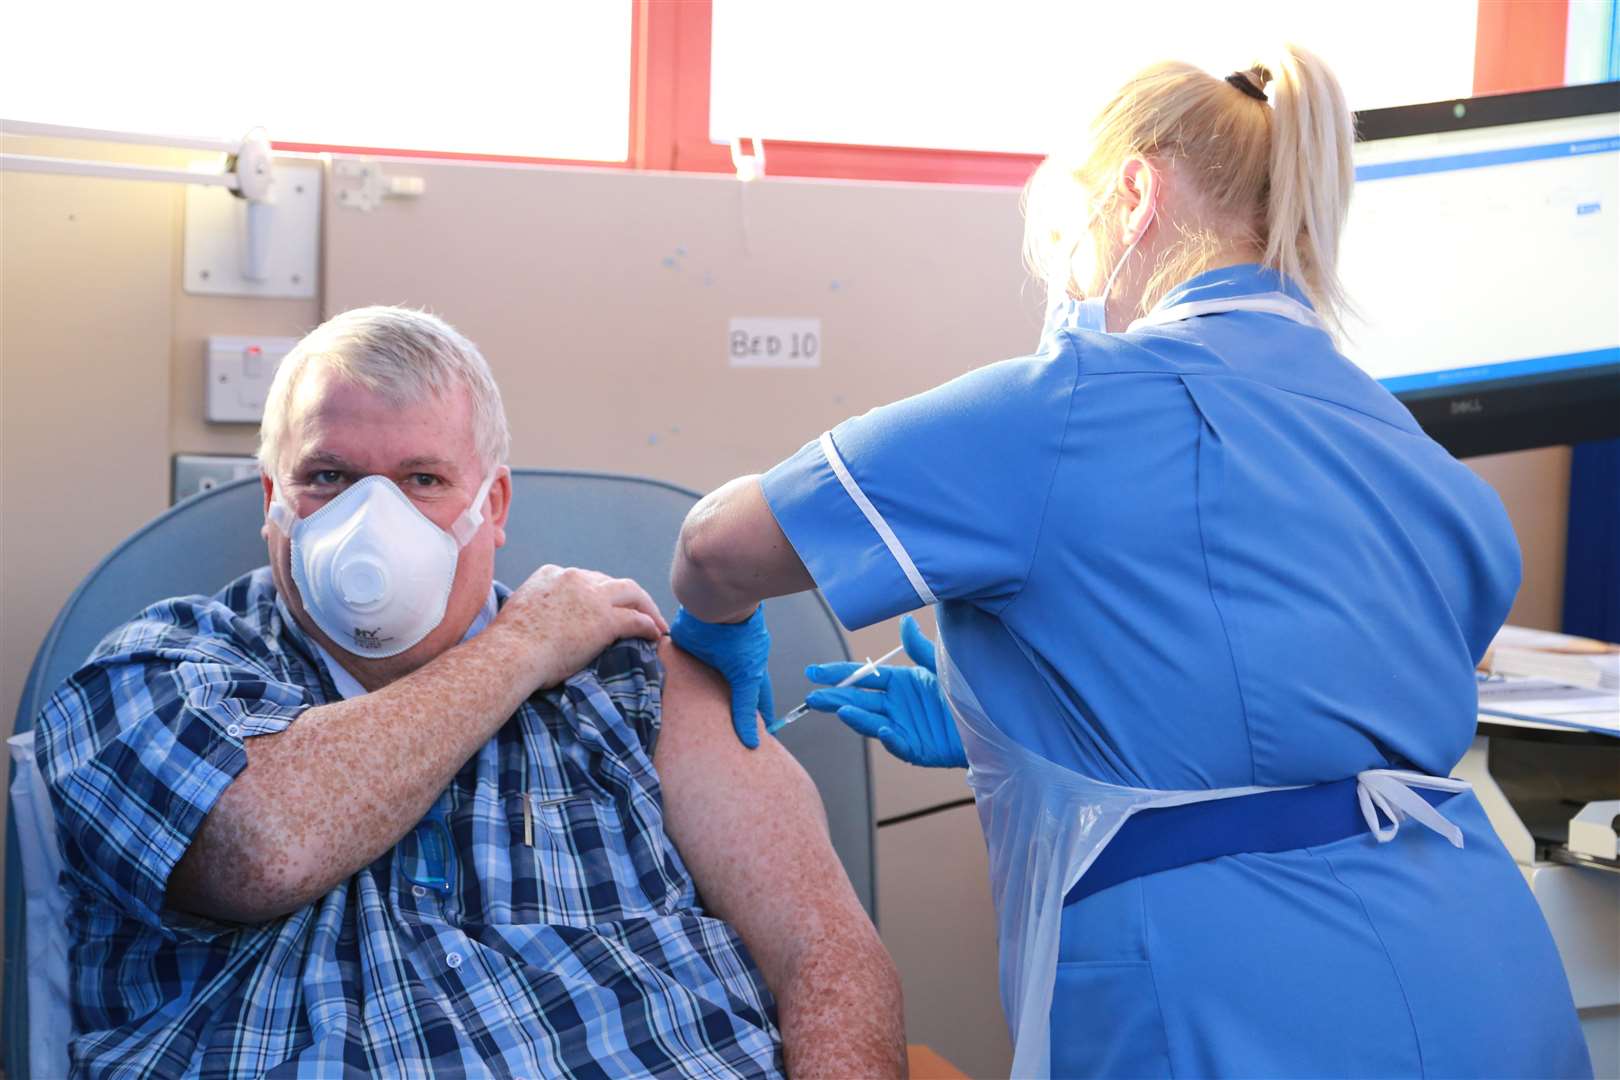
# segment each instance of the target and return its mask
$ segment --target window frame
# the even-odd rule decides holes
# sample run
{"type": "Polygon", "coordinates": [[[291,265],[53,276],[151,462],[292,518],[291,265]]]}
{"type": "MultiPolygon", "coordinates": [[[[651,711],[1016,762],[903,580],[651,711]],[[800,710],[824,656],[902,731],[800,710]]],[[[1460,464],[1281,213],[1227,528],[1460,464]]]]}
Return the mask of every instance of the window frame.
{"type": "MultiPolygon", "coordinates": [[[[631,42],[631,88],[627,158],[619,162],[275,141],[272,147],[285,151],[597,168],[730,174],[735,171],[729,146],[712,142],[709,132],[713,0],[628,0],[632,5],[631,42]]],[[[1041,155],[776,140],[761,132],[767,176],[935,183],[1020,187],[1042,160],[1041,155]]],[[[1570,0],[1479,0],[1473,95],[1504,93],[1563,86],[1570,0]]]]}

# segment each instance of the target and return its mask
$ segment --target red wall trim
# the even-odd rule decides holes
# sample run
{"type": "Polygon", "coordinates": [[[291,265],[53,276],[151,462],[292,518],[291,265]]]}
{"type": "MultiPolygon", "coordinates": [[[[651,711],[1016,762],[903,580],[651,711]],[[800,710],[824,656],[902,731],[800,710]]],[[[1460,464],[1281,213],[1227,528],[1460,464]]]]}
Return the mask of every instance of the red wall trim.
{"type": "Polygon", "coordinates": [[[672,167],[681,171],[728,172],[733,171],[729,147],[713,144],[709,132],[712,35],[712,0],[650,0],[678,8],[679,18],[675,31],[675,87],[676,105],[671,133],[672,145],[672,167]]]}
{"type": "Polygon", "coordinates": [[[671,168],[673,159],[673,149],[668,136],[673,127],[674,85],[674,13],[669,5],[649,0],[634,0],[632,19],[632,78],[629,162],[636,169],[671,168]]]}
{"type": "Polygon", "coordinates": [[[1479,0],[1474,89],[1476,95],[1505,93],[1561,86],[1565,83],[1565,63],[1569,0],[1479,0]]]}
{"type": "Polygon", "coordinates": [[[1044,157],[1035,155],[765,140],[767,176],[818,177],[1022,187],[1044,157]]]}

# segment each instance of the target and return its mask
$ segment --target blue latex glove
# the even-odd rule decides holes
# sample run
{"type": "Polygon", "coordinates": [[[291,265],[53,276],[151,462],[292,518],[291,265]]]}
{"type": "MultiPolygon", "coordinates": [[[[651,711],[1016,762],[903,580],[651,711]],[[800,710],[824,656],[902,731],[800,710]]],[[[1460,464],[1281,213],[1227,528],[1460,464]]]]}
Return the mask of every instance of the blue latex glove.
{"type": "MultiPolygon", "coordinates": [[[[902,620],[901,639],[907,654],[918,667],[881,666],[851,687],[814,690],[805,700],[813,710],[836,713],[839,719],[864,736],[877,738],[890,753],[904,761],[917,765],[937,767],[965,767],[968,763],[957,729],[935,674],[935,647],[910,615],[902,620]]],[[[831,685],[850,675],[861,666],[850,661],[809,666],[805,672],[810,681],[831,685]]]]}
{"type": "Polygon", "coordinates": [[[771,644],[762,604],[747,621],[739,623],[709,623],[694,617],[682,607],[678,609],[670,629],[671,637],[677,646],[717,670],[731,686],[733,725],[739,739],[748,749],[757,749],[760,741],[758,715],[762,712],[767,719],[775,717],[774,698],[766,667],[771,644]]]}

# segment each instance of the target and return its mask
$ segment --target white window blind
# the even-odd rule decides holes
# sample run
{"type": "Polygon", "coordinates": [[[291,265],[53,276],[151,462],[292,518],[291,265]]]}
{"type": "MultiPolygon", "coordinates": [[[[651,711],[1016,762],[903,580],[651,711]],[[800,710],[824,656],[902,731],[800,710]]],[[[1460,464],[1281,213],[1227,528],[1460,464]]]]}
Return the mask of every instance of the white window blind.
{"type": "Polygon", "coordinates": [[[905,0],[714,0],[710,135],[717,141],[741,137],[966,150],[1047,153],[1065,140],[1135,71],[1156,60],[1183,59],[1221,76],[1248,65],[1269,42],[1295,40],[1324,57],[1340,76],[1352,109],[1364,109],[1471,95],[1478,0],[1359,0],[1355,4],[1316,0],[1150,0],[1129,4],[1074,0],[968,0],[952,4],[905,0]]]}
{"type": "Polygon", "coordinates": [[[14,119],[119,130],[233,137],[262,124],[275,141],[613,161],[626,158],[629,126],[631,5],[627,0],[531,3],[461,0],[456,3],[401,2],[388,4],[292,0],[266,5],[176,0],[153,4],[96,2],[18,2],[5,7],[6,61],[0,65],[0,114],[14,119]]]}

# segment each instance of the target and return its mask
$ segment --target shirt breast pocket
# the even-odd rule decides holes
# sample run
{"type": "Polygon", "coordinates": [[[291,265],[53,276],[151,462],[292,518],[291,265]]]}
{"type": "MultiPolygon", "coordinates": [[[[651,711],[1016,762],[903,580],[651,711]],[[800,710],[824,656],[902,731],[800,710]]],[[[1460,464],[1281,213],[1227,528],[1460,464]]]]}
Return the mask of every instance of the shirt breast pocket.
{"type": "Polygon", "coordinates": [[[512,922],[582,927],[663,913],[677,892],[667,873],[661,833],[655,837],[636,816],[601,792],[584,791],[571,793],[516,793],[507,797],[505,806],[512,874],[510,913],[512,922]]]}

